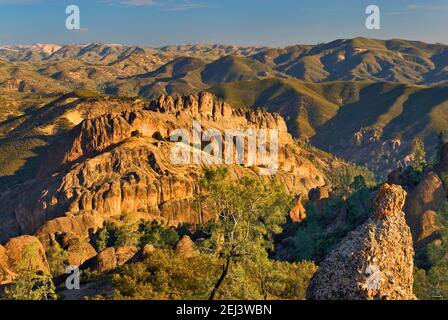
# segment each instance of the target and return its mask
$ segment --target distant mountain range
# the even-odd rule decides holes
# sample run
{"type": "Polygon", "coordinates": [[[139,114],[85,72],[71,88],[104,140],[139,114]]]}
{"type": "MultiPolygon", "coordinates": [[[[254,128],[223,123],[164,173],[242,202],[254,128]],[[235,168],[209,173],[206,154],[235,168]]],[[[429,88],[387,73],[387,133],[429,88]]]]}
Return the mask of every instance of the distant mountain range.
{"type": "Polygon", "coordinates": [[[271,48],[259,46],[205,45],[187,45],[150,48],[112,44],[63,45],[39,44],[28,46],[0,45],[0,120],[26,114],[28,109],[51,101],[52,97],[81,89],[121,97],[156,98],[163,94],[176,96],[208,91],[240,108],[262,108],[282,114],[290,130],[296,138],[306,139],[321,148],[349,160],[365,165],[383,176],[409,155],[411,142],[417,136],[422,136],[430,149],[435,148],[438,135],[448,129],[448,45],[394,39],[382,40],[355,38],[335,40],[329,43],[313,45],[297,45],[284,48],[271,48]]]}
{"type": "MultiPolygon", "coordinates": [[[[448,46],[441,44],[428,44],[421,42],[395,39],[391,40],[380,40],[361,38],[335,40],[329,43],[314,45],[297,45],[284,48],[252,47],[217,45],[196,45],[168,46],[160,48],[145,48],[136,46],[110,45],[93,43],[85,45],[67,45],[63,46],[38,44],[29,46],[0,46],[0,58],[9,62],[25,62],[48,65],[67,60],[94,64],[91,66],[97,73],[106,67],[126,69],[116,75],[134,75],[155,71],[158,67],[162,67],[158,74],[170,67],[163,64],[173,64],[173,60],[182,57],[190,57],[195,59],[181,62],[186,64],[185,76],[195,72],[198,64],[209,63],[228,55],[238,56],[241,60],[230,63],[225,59],[214,71],[244,73],[247,65],[254,66],[253,61],[258,62],[257,69],[262,68],[263,72],[258,76],[261,78],[278,73],[297,79],[314,82],[361,80],[384,81],[426,85],[440,84],[448,81],[448,46]]],[[[59,72],[76,72],[79,67],[75,65],[71,67],[64,64],[59,72]]],[[[166,78],[165,82],[176,81],[180,78],[179,74],[166,78]]],[[[46,68],[35,70],[39,73],[44,72],[46,68]]],[[[207,75],[213,79],[213,74],[207,75]]]]}

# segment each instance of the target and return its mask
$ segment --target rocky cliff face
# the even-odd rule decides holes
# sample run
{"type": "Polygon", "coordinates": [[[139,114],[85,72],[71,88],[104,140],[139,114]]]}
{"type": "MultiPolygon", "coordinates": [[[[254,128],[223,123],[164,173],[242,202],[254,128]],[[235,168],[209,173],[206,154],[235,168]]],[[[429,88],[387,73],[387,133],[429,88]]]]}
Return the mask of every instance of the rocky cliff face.
{"type": "MultiPolygon", "coordinates": [[[[211,218],[206,213],[193,210],[191,203],[198,188],[197,181],[205,165],[174,165],[169,156],[174,143],[167,140],[170,131],[177,128],[192,130],[193,121],[199,121],[203,129],[215,129],[221,131],[228,129],[251,129],[256,132],[263,128],[277,129],[279,133],[279,167],[275,177],[281,182],[290,193],[306,195],[311,188],[322,186],[325,182],[324,168],[332,165],[325,160],[316,158],[311,162],[309,152],[296,145],[287,130],[284,120],[279,115],[259,112],[236,110],[208,93],[175,98],[164,96],[148,105],[136,104],[128,107],[124,110],[111,112],[98,116],[90,117],[100,111],[94,110],[67,135],[56,141],[42,165],[36,178],[0,194],[0,207],[5,208],[0,214],[0,242],[21,234],[32,234],[38,231],[39,238],[46,242],[45,236],[58,230],[81,237],[80,233],[85,234],[90,228],[94,230],[106,219],[130,212],[138,213],[145,220],[160,220],[172,226],[184,222],[201,223],[211,218]],[[56,218],[60,219],[46,224],[56,218]]],[[[258,162],[253,165],[228,165],[230,172],[235,178],[245,174],[257,175],[261,168],[258,162]]],[[[71,103],[70,113],[82,117],[86,112],[77,111],[77,103],[71,103]]],[[[192,153],[203,155],[203,151],[193,148],[192,153]]],[[[60,111],[64,107],[56,106],[60,111]]]]}
{"type": "Polygon", "coordinates": [[[438,237],[437,233],[438,229],[437,218],[437,212],[442,209],[448,198],[447,186],[443,183],[442,178],[448,171],[448,144],[445,144],[442,149],[441,158],[438,164],[434,167],[428,167],[424,173],[422,179],[416,184],[409,180],[409,173],[407,169],[397,169],[390,173],[388,178],[388,182],[401,185],[408,191],[408,193],[404,210],[406,216],[406,220],[411,229],[414,243],[414,248],[418,250],[424,248],[438,237]]]}
{"type": "Polygon", "coordinates": [[[416,248],[420,248],[429,242],[434,239],[435,234],[438,229],[436,221],[436,211],[442,208],[447,198],[445,190],[440,178],[434,171],[428,171],[424,176],[421,182],[409,192],[405,208],[406,219],[412,231],[413,238],[416,248]]]}
{"type": "Polygon", "coordinates": [[[389,172],[399,167],[404,167],[410,164],[413,160],[413,156],[410,151],[411,145],[409,141],[402,141],[400,138],[388,139],[384,137],[383,128],[379,127],[370,127],[366,128],[362,128],[354,134],[350,141],[340,141],[338,148],[330,146],[329,151],[353,162],[366,166],[381,178],[385,178],[385,173],[389,172]]]}
{"type": "Polygon", "coordinates": [[[412,289],[413,285],[413,258],[414,254],[410,230],[406,223],[402,209],[406,198],[406,193],[400,186],[385,184],[379,189],[375,201],[375,210],[372,216],[362,225],[348,235],[340,244],[322,263],[312,279],[307,294],[307,298],[321,300],[347,299],[351,300],[366,299],[385,299],[390,300],[415,299],[412,289]]]}

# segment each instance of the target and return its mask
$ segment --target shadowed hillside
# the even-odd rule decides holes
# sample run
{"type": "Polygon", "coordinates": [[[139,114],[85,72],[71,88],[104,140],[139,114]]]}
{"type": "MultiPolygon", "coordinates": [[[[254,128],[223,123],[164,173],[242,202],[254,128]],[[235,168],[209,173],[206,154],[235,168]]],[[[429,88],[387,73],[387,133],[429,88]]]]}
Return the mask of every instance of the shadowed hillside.
{"type": "Polygon", "coordinates": [[[447,81],[448,53],[447,46],[440,44],[428,44],[421,42],[396,39],[388,40],[381,40],[360,38],[340,39],[329,43],[312,46],[294,46],[281,49],[271,49],[255,54],[252,58],[264,63],[274,69],[296,78],[314,82],[320,82],[338,80],[359,80],[386,81],[417,84],[435,84],[447,81]]]}
{"type": "Polygon", "coordinates": [[[189,57],[182,57],[169,62],[158,69],[152,72],[137,75],[110,82],[106,84],[106,93],[118,95],[141,96],[150,98],[155,97],[161,94],[170,94],[179,95],[202,91],[212,86],[224,83],[246,80],[253,80],[276,77],[285,77],[285,76],[256,61],[239,56],[229,55],[209,63],[202,59],[189,57]]]}

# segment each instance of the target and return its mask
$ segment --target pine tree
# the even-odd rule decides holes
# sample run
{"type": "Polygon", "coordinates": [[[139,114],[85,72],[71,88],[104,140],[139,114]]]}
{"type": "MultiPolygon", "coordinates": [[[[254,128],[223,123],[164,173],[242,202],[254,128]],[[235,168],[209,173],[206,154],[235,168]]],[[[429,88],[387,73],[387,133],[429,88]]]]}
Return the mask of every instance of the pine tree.
{"type": "Polygon", "coordinates": [[[414,161],[413,166],[415,170],[419,171],[423,171],[424,167],[426,163],[426,153],[424,144],[423,140],[419,137],[418,137],[413,140],[412,149],[412,153],[414,156],[414,161]]]}
{"type": "Polygon", "coordinates": [[[216,170],[207,170],[201,184],[206,193],[201,199],[202,208],[215,214],[216,218],[214,230],[212,232],[212,239],[216,253],[223,261],[222,271],[210,295],[211,300],[216,298],[233,265],[237,262],[256,259],[261,253],[271,249],[273,245],[272,236],[282,231],[281,226],[286,220],[286,216],[292,202],[291,198],[287,196],[282,187],[276,184],[273,180],[267,181],[251,177],[243,177],[236,181],[232,181],[223,167],[216,170]]]}
{"type": "Polygon", "coordinates": [[[51,243],[50,248],[46,254],[50,269],[53,276],[57,276],[62,274],[66,272],[66,268],[68,265],[68,252],[63,249],[59,244],[57,241],[53,240],[51,243]]]}

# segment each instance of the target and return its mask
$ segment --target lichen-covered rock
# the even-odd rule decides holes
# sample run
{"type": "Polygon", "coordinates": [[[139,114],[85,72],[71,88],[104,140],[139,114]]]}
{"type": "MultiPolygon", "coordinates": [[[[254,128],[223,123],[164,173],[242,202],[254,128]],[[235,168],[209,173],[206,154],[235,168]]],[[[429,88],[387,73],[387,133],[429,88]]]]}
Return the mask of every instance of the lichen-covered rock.
{"type": "Polygon", "coordinates": [[[374,209],[373,218],[379,221],[385,221],[389,217],[396,215],[403,216],[402,211],[405,203],[406,197],[406,192],[399,186],[394,185],[384,184],[378,191],[374,201],[374,209]]]}
{"type": "Polygon", "coordinates": [[[350,300],[371,299],[402,300],[415,299],[412,289],[413,285],[413,260],[414,252],[410,230],[407,225],[402,211],[406,196],[406,192],[400,186],[385,184],[378,191],[375,201],[375,212],[368,220],[343,239],[339,245],[321,264],[311,281],[307,293],[307,299],[326,300],[346,299],[350,300]]]}

